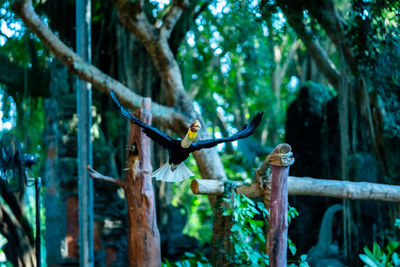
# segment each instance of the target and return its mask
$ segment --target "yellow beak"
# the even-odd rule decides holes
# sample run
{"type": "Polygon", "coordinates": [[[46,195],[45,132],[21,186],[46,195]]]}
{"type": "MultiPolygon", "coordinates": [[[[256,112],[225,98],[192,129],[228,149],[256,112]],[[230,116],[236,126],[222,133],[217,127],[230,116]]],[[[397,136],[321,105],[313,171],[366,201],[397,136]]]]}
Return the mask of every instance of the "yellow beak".
{"type": "Polygon", "coordinates": [[[194,140],[195,139],[197,135],[197,130],[196,132],[192,131],[189,129],[188,134],[187,134],[189,139],[192,140],[194,140]]]}

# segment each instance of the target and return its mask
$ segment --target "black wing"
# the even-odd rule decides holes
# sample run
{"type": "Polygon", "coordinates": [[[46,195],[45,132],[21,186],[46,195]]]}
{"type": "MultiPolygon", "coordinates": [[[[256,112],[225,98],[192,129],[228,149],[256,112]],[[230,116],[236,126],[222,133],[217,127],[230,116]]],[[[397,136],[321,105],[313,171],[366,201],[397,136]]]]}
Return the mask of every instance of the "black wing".
{"type": "Polygon", "coordinates": [[[215,146],[221,143],[227,142],[231,142],[240,139],[245,138],[251,135],[255,130],[260,123],[262,118],[263,113],[262,112],[258,112],[256,116],[254,117],[249,125],[245,125],[242,130],[241,130],[233,135],[225,138],[217,139],[211,139],[203,140],[193,143],[190,147],[191,152],[205,148],[210,148],[215,146]]]}
{"type": "Polygon", "coordinates": [[[113,91],[114,90],[110,90],[110,94],[116,104],[117,104],[121,111],[121,113],[133,123],[141,127],[146,135],[153,140],[163,147],[164,149],[168,149],[172,143],[173,139],[169,136],[156,128],[149,125],[143,122],[134,116],[130,113],[122,106],[121,105],[117,99],[113,91]]]}

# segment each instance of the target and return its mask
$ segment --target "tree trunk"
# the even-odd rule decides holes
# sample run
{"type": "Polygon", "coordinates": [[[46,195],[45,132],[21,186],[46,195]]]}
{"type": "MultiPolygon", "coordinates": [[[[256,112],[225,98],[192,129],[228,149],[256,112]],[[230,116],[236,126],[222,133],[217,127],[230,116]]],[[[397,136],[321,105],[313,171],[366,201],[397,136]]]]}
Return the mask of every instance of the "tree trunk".
{"type": "MultiPolygon", "coordinates": [[[[123,188],[128,206],[128,211],[129,227],[127,240],[128,244],[129,266],[161,266],[160,241],[159,232],[157,226],[154,193],[150,174],[152,170],[150,158],[150,140],[138,126],[131,124],[131,130],[128,149],[126,175],[126,180],[122,181],[114,178],[105,176],[94,170],[89,166],[90,175],[93,179],[97,179],[115,184],[123,188]]],[[[151,100],[145,97],[142,107],[135,116],[147,124],[151,124],[151,119],[150,106],[151,100]]]]}
{"type": "MultiPolygon", "coordinates": [[[[127,165],[126,184],[124,188],[128,206],[129,220],[128,245],[129,263],[131,267],[136,266],[142,266],[157,267],[161,265],[160,242],[160,238],[157,226],[154,193],[151,176],[152,169],[150,158],[150,140],[138,126],[131,124],[131,130],[129,144],[132,150],[128,150],[127,165]]],[[[151,101],[149,98],[145,98],[141,109],[134,115],[147,124],[151,124],[151,116],[150,109],[151,101]]]]}

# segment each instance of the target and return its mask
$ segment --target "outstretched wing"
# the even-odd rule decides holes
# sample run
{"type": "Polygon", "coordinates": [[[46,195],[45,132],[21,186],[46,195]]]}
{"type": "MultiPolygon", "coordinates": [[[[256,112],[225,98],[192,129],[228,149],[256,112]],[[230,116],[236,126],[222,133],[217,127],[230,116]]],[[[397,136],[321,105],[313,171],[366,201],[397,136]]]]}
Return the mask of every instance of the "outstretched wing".
{"type": "Polygon", "coordinates": [[[225,138],[217,139],[211,139],[203,140],[193,143],[189,148],[192,152],[200,149],[213,147],[221,143],[227,142],[231,142],[240,139],[245,138],[251,135],[255,130],[260,123],[262,118],[263,113],[262,112],[258,112],[256,116],[254,117],[249,125],[245,125],[242,130],[239,131],[233,135],[225,138]]]}
{"type": "Polygon", "coordinates": [[[121,113],[133,123],[137,125],[143,129],[143,131],[147,136],[160,145],[165,149],[168,149],[173,140],[171,137],[157,129],[157,128],[151,126],[143,122],[134,116],[129,112],[120,104],[113,91],[114,90],[110,90],[110,94],[116,104],[117,104],[121,111],[121,113]]]}

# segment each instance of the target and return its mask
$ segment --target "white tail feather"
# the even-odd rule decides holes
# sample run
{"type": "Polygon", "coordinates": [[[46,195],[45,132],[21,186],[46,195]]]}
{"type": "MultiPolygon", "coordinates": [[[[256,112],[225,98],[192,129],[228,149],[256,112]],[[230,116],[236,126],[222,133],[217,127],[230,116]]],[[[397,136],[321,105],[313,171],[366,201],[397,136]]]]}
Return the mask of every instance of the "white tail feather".
{"type": "Polygon", "coordinates": [[[157,179],[155,180],[160,180],[166,182],[179,182],[184,180],[194,175],[186,166],[183,162],[178,165],[177,165],[175,170],[174,171],[171,169],[171,165],[168,163],[166,163],[158,169],[151,174],[151,177],[155,177],[157,179]]]}

